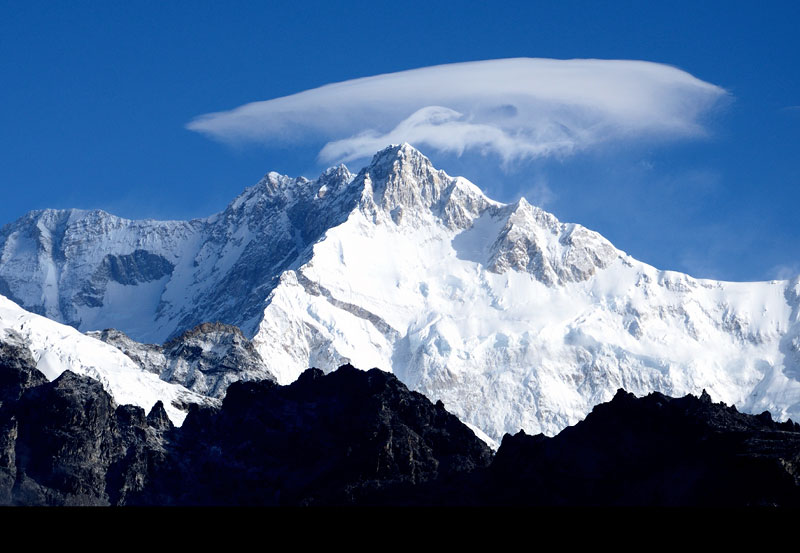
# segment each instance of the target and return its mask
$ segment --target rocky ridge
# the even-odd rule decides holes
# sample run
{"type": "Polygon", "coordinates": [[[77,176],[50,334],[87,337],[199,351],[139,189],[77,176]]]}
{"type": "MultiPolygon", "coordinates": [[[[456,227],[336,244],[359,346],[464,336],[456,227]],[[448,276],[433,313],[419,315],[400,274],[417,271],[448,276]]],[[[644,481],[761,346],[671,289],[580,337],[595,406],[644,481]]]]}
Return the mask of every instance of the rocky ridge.
{"type": "Polygon", "coordinates": [[[379,370],[361,371],[346,365],[327,375],[313,368],[288,387],[269,381],[232,383],[220,408],[193,406],[182,428],[173,427],[160,402],[146,416],[143,408],[117,404],[96,380],[66,371],[51,383],[35,369],[31,354],[14,342],[0,344],[0,503],[12,505],[605,505],[800,506],[800,424],[774,421],[768,413],[746,415],[706,395],[670,398],[656,392],[640,399],[620,389],[611,402],[597,406],[585,420],[553,437],[506,434],[494,458],[491,451],[439,401],[435,404],[404,386],[392,375],[379,370]]]}
{"type": "Polygon", "coordinates": [[[194,406],[181,429],[173,427],[160,402],[146,415],[140,407],[117,405],[98,381],[66,371],[51,383],[37,370],[29,353],[13,344],[0,347],[0,503],[22,505],[305,505],[385,502],[422,484],[449,480],[487,465],[492,457],[489,448],[443,407],[408,389],[390,374],[376,370],[365,372],[346,366],[327,376],[312,368],[291,386],[281,387],[270,381],[233,383],[220,408],[194,406]]]}
{"type": "MultiPolygon", "coordinates": [[[[167,382],[138,364],[131,358],[115,347],[79,332],[75,329],[24,310],[6,298],[0,295],[0,345],[26,350],[35,368],[49,381],[54,381],[66,371],[94,379],[120,404],[133,404],[147,411],[160,401],[174,424],[181,424],[190,404],[212,405],[218,403],[217,399],[191,391],[180,384],[167,382]]],[[[141,347],[146,354],[154,353],[146,346],[141,347]]]]}
{"type": "Polygon", "coordinates": [[[179,384],[193,392],[221,400],[231,383],[240,380],[275,380],[253,345],[237,327],[220,323],[204,323],[161,345],[137,343],[120,331],[113,329],[88,332],[87,335],[102,341],[119,349],[143,370],[157,374],[163,381],[179,384]]]}

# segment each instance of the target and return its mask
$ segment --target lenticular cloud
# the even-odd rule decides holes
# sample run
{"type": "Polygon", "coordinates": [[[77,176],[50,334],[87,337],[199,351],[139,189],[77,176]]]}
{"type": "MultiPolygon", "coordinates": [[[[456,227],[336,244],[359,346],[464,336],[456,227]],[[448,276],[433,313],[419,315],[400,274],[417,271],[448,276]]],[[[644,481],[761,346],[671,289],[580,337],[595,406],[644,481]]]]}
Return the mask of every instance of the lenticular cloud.
{"type": "Polygon", "coordinates": [[[322,162],[346,161],[366,157],[390,143],[406,142],[456,154],[470,149],[499,155],[504,161],[566,154],[611,140],[649,136],[674,138],[703,134],[700,118],[727,92],[676,68],[651,62],[615,60],[558,60],[518,58],[442,65],[351,80],[333,84],[276,99],[249,103],[229,111],[200,115],[186,126],[217,140],[234,143],[291,144],[310,140],[327,142],[319,154],[322,162]]]}

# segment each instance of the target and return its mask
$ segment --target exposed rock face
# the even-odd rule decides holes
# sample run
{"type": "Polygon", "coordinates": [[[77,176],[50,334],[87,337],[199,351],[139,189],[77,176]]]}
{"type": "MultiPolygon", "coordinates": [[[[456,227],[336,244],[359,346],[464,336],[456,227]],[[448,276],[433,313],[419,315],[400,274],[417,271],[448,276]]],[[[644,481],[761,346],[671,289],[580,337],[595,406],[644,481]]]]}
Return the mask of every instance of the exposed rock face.
{"type": "Polygon", "coordinates": [[[161,346],[136,342],[120,331],[111,329],[86,333],[119,349],[142,369],[157,374],[163,381],[179,384],[194,392],[215,398],[221,398],[231,383],[240,380],[276,380],[253,345],[237,327],[220,323],[203,323],[161,346]]]}
{"type": "MultiPolygon", "coordinates": [[[[12,363],[34,366],[39,372],[31,373],[23,368],[20,373],[21,377],[37,378],[40,373],[49,381],[55,380],[66,371],[99,381],[117,403],[136,405],[149,412],[157,402],[161,401],[167,414],[175,424],[180,425],[185,417],[189,404],[217,405],[220,400],[193,392],[178,384],[166,382],[123,353],[120,349],[84,334],[69,326],[63,325],[42,316],[25,311],[7,298],[0,296],[0,350],[7,353],[6,358],[17,360],[12,363]]],[[[141,347],[142,359],[155,354],[152,348],[129,342],[141,347]]],[[[12,381],[11,386],[18,386],[12,381]]]]}
{"type": "Polygon", "coordinates": [[[96,308],[101,307],[110,281],[126,286],[133,286],[160,280],[171,275],[175,265],[162,256],[154,254],[142,249],[138,249],[127,255],[106,255],[89,280],[75,297],[75,304],[96,308]]]}
{"type": "Polygon", "coordinates": [[[170,463],[157,473],[156,492],[143,498],[147,503],[206,504],[311,505],[403,502],[416,485],[446,481],[488,465],[492,452],[472,432],[439,403],[434,405],[421,395],[409,390],[393,376],[376,369],[364,372],[347,365],[326,376],[317,369],[307,370],[294,384],[283,387],[268,382],[231,384],[220,411],[198,410],[190,414],[177,439],[170,463]]]}
{"type": "Polygon", "coordinates": [[[39,370],[31,370],[36,364],[23,338],[15,333],[9,332],[0,342],[0,407],[7,401],[17,401],[26,389],[46,383],[47,379],[39,370]]]}
{"type": "Polygon", "coordinates": [[[48,382],[42,373],[36,370],[29,353],[11,352],[8,346],[4,344],[0,366],[0,378],[4,385],[3,403],[0,407],[0,503],[24,505],[97,505],[124,504],[129,494],[143,490],[154,461],[163,455],[161,441],[163,432],[173,427],[159,402],[147,418],[143,409],[133,406],[117,406],[98,381],[66,371],[53,382],[48,382]],[[17,391],[8,395],[9,388],[17,391]]]}
{"type": "Polygon", "coordinates": [[[30,354],[12,344],[0,348],[0,503],[18,505],[708,505],[725,506],[766,505],[800,506],[800,424],[774,421],[768,413],[748,416],[705,395],[675,399],[656,393],[640,399],[620,390],[610,403],[597,406],[586,420],[554,437],[507,434],[495,455],[441,404],[409,390],[392,375],[375,369],[364,372],[347,365],[327,375],[311,368],[290,386],[279,386],[270,381],[232,383],[220,408],[193,406],[182,428],[173,427],[160,402],[147,414],[138,406],[117,406],[99,382],[67,371],[50,383],[34,368],[30,354]]]}
{"type": "Polygon", "coordinates": [[[600,235],[578,225],[561,223],[552,215],[521,200],[510,211],[507,221],[493,245],[488,268],[497,273],[503,273],[511,269],[529,273],[541,282],[549,286],[562,285],[568,282],[581,282],[589,279],[599,270],[605,268],[621,255],[618,251],[600,235]]]}
{"type": "Polygon", "coordinates": [[[160,375],[167,362],[162,346],[155,344],[146,344],[135,341],[123,332],[116,329],[106,329],[101,331],[91,331],[86,333],[86,335],[106,343],[118,349],[129,358],[138,366],[144,370],[160,375]]]}
{"type": "Polygon", "coordinates": [[[776,423],[767,411],[757,416],[743,414],[723,403],[714,403],[704,391],[701,397],[669,398],[657,392],[638,399],[621,389],[611,402],[597,406],[585,420],[553,437],[518,435],[505,437],[493,462],[485,489],[487,501],[492,503],[538,505],[682,505],[729,506],[800,505],[800,425],[791,421],[776,423]]]}
{"type": "Polygon", "coordinates": [[[142,408],[116,405],[99,382],[67,372],[51,383],[38,373],[24,353],[4,349],[0,369],[5,390],[14,390],[0,408],[0,502],[7,504],[44,505],[205,504],[255,504],[262,505],[384,503],[412,494],[416,485],[448,481],[488,465],[492,452],[457,418],[419,394],[411,392],[392,375],[376,370],[365,372],[346,366],[328,376],[311,368],[292,386],[280,387],[269,381],[232,384],[221,409],[194,407],[182,428],[173,428],[160,402],[146,415],[142,408]]]}
{"type": "Polygon", "coordinates": [[[411,227],[439,222],[450,231],[465,230],[484,210],[502,205],[489,199],[475,186],[465,179],[451,177],[444,172],[433,167],[430,161],[418,151],[408,145],[388,147],[377,153],[370,164],[359,172],[352,181],[351,188],[361,192],[357,208],[375,224],[393,224],[399,227],[411,227]]]}

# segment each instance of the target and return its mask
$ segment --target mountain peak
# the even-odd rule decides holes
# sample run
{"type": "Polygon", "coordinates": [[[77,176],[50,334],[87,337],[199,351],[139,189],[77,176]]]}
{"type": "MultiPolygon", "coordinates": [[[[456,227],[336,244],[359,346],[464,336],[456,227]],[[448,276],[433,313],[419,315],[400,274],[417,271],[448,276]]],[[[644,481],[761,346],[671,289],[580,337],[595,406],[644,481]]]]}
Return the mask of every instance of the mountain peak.
{"type": "Polygon", "coordinates": [[[389,216],[394,223],[399,225],[404,221],[412,221],[416,224],[424,220],[438,219],[450,229],[470,227],[471,221],[487,207],[496,203],[488,199],[479,188],[461,177],[452,177],[443,171],[436,169],[427,157],[408,143],[392,145],[376,153],[371,163],[361,171],[357,177],[358,184],[363,187],[362,209],[377,220],[389,216]]]}
{"type": "Polygon", "coordinates": [[[323,171],[318,180],[325,180],[331,177],[339,176],[343,176],[348,178],[352,178],[353,174],[349,170],[345,164],[341,163],[339,165],[333,166],[323,171]]]}
{"type": "Polygon", "coordinates": [[[429,159],[408,143],[404,143],[399,145],[395,144],[391,145],[376,153],[370,163],[364,170],[370,173],[375,178],[402,171],[404,168],[423,169],[431,171],[435,171],[429,159]]]}

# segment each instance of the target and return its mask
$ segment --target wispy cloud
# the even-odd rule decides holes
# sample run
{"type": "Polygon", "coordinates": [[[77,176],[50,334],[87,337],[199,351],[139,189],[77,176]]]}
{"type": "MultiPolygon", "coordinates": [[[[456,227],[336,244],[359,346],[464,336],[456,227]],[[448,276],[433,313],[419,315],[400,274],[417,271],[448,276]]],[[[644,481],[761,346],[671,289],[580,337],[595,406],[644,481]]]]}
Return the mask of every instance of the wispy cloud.
{"type": "Polygon", "coordinates": [[[771,274],[774,279],[781,280],[788,280],[797,277],[800,273],[800,264],[796,263],[792,263],[790,264],[780,264],[775,266],[770,269],[769,274],[771,274]]]}
{"type": "Polygon", "coordinates": [[[390,143],[405,142],[459,155],[466,150],[497,154],[506,162],[519,159],[566,155],[607,141],[648,137],[683,137],[704,134],[701,118],[727,92],[676,68],[651,62],[615,60],[560,60],[517,58],[442,65],[345,81],[280,98],[246,104],[232,110],[202,115],[191,121],[186,128],[227,143],[291,144],[311,140],[326,142],[319,155],[324,162],[345,161],[366,157],[390,143]]]}
{"type": "Polygon", "coordinates": [[[549,185],[547,177],[543,175],[538,175],[528,187],[524,189],[520,195],[525,198],[529,202],[534,205],[541,208],[545,208],[553,204],[558,197],[549,185]]]}

